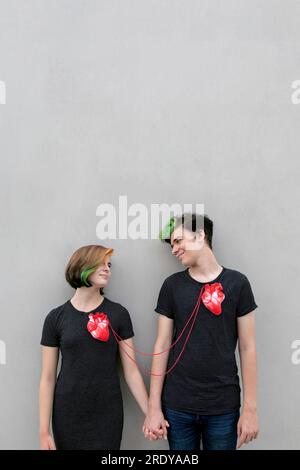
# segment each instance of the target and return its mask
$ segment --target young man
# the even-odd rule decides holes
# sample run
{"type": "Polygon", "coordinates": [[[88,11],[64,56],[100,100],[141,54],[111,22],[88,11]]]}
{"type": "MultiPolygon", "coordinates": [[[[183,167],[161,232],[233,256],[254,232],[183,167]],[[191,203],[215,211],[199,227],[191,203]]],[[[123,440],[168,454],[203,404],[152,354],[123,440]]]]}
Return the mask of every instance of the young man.
{"type": "Polygon", "coordinates": [[[172,254],[187,268],[170,276],[162,284],[155,311],[159,314],[158,331],[153,353],[157,353],[168,349],[172,343],[176,342],[175,346],[164,354],[153,356],[152,375],[148,411],[143,428],[144,436],[152,440],[154,435],[168,437],[170,450],[198,450],[202,440],[202,448],[208,450],[232,450],[256,438],[259,430],[256,409],[256,356],[254,311],[257,307],[248,278],[239,271],[225,267],[219,264],[212,250],[213,223],[207,215],[183,214],[182,217],[172,219],[162,239],[171,244],[172,254]],[[176,341],[190,317],[199,296],[201,291],[201,304],[188,340],[184,346],[192,321],[187,327],[183,335],[176,341]],[[243,390],[243,405],[240,413],[240,387],[235,352],[238,340],[243,390]],[[167,373],[183,350],[182,354],[174,369],[167,373]],[[170,424],[167,430],[165,420],[170,424]]]}

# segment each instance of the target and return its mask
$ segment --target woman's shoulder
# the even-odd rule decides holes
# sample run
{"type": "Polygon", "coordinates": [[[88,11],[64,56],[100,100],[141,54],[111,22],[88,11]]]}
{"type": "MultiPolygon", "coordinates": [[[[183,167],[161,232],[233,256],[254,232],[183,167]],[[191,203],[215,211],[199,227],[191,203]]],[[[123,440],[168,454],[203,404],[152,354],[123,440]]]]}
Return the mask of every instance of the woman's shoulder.
{"type": "Polygon", "coordinates": [[[107,306],[111,306],[109,307],[119,310],[127,310],[127,308],[122,304],[120,302],[114,301],[106,297],[105,296],[105,300],[107,304],[107,306]]]}
{"type": "Polygon", "coordinates": [[[112,312],[118,315],[126,315],[130,316],[128,309],[122,304],[120,302],[114,301],[105,297],[106,303],[106,308],[112,312]]]}
{"type": "Polygon", "coordinates": [[[65,303],[54,308],[49,311],[44,320],[41,339],[40,344],[44,346],[59,347],[60,343],[60,336],[63,322],[61,320],[64,316],[66,309],[67,301],[65,303]]]}
{"type": "Polygon", "coordinates": [[[130,338],[134,336],[134,332],[131,317],[128,310],[125,306],[118,302],[110,300],[105,297],[106,301],[106,312],[109,316],[118,332],[122,340],[130,338]]]}
{"type": "Polygon", "coordinates": [[[65,312],[67,310],[68,302],[70,301],[67,301],[62,304],[58,306],[51,309],[46,316],[45,320],[51,321],[52,323],[56,323],[59,319],[65,312]]]}

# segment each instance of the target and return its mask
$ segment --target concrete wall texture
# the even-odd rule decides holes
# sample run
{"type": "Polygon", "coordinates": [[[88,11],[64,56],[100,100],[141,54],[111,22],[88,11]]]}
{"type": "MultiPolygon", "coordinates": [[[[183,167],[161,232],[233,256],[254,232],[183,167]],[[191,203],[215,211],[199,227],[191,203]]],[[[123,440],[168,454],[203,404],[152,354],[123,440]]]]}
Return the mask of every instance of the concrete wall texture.
{"type": "MultiPolygon", "coordinates": [[[[261,431],[259,439],[248,445],[247,449],[297,449],[300,441],[299,391],[300,387],[300,320],[298,304],[300,227],[299,214],[300,77],[299,58],[300,22],[300,2],[295,0],[200,0],[58,0],[0,0],[0,96],[1,214],[1,255],[0,378],[0,449],[38,449],[38,389],[41,361],[39,341],[44,318],[51,309],[69,299],[73,292],[64,279],[64,268],[69,257],[78,246],[101,242],[97,236],[97,207],[104,202],[118,206],[119,195],[127,196],[128,204],[139,203],[149,208],[154,203],[202,203],[215,224],[214,252],[220,264],[244,272],[250,281],[259,307],[256,311],[258,362],[258,409],[261,431]]],[[[108,297],[125,305],[130,311],[135,330],[137,347],[151,352],[156,331],[157,314],[153,311],[163,278],[182,268],[159,240],[117,239],[102,241],[115,249],[113,274],[107,293],[108,297]]],[[[125,421],[122,449],[167,449],[167,442],[146,442],[141,432],[143,417],[123,381],[125,421]]]]}

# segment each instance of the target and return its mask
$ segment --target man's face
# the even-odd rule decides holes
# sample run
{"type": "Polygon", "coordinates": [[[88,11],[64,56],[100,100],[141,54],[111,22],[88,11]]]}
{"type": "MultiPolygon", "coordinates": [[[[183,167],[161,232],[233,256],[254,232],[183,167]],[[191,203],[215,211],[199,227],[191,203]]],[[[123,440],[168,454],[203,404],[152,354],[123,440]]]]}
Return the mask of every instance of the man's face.
{"type": "Polygon", "coordinates": [[[181,225],[174,229],[171,235],[171,240],[172,254],[185,266],[191,266],[196,263],[196,261],[199,256],[199,251],[203,249],[205,235],[203,229],[196,233],[190,231],[186,229],[181,225]]]}

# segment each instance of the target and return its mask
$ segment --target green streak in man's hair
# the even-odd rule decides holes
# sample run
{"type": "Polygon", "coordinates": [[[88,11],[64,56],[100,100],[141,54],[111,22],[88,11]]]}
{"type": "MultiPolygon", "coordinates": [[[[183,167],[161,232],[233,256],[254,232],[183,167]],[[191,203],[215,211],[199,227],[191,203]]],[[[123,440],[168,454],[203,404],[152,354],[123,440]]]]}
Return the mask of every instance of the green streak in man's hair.
{"type": "Polygon", "coordinates": [[[81,281],[82,284],[88,287],[92,286],[90,285],[92,284],[88,283],[87,279],[91,273],[93,273],[96,269],[98,267],[94,266],[93,267],[83,270],[80,277],[81,281]]]}
{"type": "Polygon", "coordinates": [[[176,218],[172,217],[167,224],[159,233],[159,239],[162,240],[168,239],[170,238],[173,231],[174,231],[175,225],[175,219],[176,218]]]}

